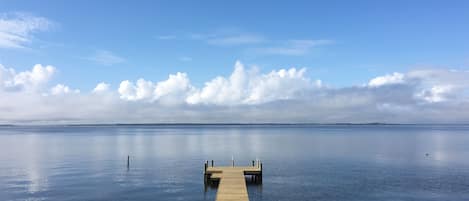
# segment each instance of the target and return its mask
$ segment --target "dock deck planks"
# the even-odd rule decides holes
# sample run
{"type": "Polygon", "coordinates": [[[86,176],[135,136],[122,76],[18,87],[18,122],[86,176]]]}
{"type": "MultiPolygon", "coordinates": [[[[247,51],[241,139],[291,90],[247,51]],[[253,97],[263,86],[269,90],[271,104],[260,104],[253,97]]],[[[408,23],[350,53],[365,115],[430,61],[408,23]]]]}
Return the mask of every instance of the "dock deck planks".
{"type": "Polygon", "coordinates": [[[244,167],[230,166],[212,167],[208,167],[208,163],[206,163],[206,168],[205,173],[206,179],[211,180],[219,180],[218,190],[216,196],[216,201],[249,201],[249,199],[246,184],[245,175],[253,175],[257,177],[262,177],[262,166],[258,164],[257,166],[248,166],[244,167]]]}

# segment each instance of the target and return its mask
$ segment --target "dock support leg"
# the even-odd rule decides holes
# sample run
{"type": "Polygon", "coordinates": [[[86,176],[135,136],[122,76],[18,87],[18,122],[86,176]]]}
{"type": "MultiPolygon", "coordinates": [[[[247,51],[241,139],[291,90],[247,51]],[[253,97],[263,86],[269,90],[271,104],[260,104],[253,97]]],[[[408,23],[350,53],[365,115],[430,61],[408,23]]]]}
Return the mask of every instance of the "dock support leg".
{"type": "Polygon", "coordinates": [[[262,171],[263,167],[262,169],[262,163],[260,163],[260,181],[259,179],[260,182],[258,183],[262,183],[263,169],[262,171]]]}

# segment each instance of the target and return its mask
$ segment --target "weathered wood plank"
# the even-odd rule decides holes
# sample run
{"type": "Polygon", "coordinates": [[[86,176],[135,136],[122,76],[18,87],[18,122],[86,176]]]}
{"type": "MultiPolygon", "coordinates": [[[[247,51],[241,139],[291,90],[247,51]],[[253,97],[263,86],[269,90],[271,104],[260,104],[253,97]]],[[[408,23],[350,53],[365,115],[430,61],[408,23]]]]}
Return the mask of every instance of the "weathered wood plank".
{"type": "Polygon", "coordinates": [[[229,166],[223,167],[206,167],[206,171],[205,174],[210,176],[210,179],[220,179],[220,180],[216,197],[216,201],[249,201],[245,178],[245,174],[256,175],[262,175],[262,170],[260,166],[256,166],[236,167],[229,166]]]}

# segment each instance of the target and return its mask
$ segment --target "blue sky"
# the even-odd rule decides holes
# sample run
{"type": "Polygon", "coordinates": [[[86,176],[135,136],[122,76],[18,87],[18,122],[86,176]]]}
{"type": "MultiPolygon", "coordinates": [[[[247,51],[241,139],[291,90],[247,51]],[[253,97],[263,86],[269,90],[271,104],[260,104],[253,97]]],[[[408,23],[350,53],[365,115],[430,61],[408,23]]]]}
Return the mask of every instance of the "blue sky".
{"type": "Polygon", "coordinates": [[[469,61],[469,25],[468,1],[462,1],[298,1],[274,3],[270,1],[240,1],[232,2],[210,1],[150,1],[128,2],[104,1],[8,1],[2,0],[0,12],[24,12],[50,19],[55,24],[50,30],[35,34],[29,49],[0,49],[0,60],[3,65],[25,70],[37,63],[51,64],[61,69],[56,80],[79,88],[92,89],[97,82],[106,81],[116,85],[122,80],[143,77],[150,79],[161,80],[171,73],[180,71],[190,73],[193,84],[200,85],[214,76],[229,74],[235,61],[240,60],[247,64],[257,64],[264,72],[278,68],[297,67],[307,67],[309,77],[319,78],[330,84],[339,86],[366,83],[369,77],[426,66],[467,69],[469,61]],[[328,40],[330,43],[309,48],[299,55],[264,53],[249,50],[259,48],[284,47],[289,40],[328,40]],[[99,51],[108,51],[124,60],[111,65],[105,65],[85,59],[99,51]],[[210,44],[206,38],[194,39],[194,35],[218,35],[214,38],[247,37],[253,40],[230,44],[210,44]]]}
{"type": "MultiPolygon", "coordinates": [[[[102,81],[103,87],[112,89],[115,97],[131,102],[141,100],[145,103],[159,104],[183,99],[184,104],[196,104],[224,106],[259,104],[256,108],[272,102],[288,100],[312,102],[311,94],[324,93],[338,99],[362,93],[373,94],[369,100],[380,111],[384,110],[419,109],[425,101],[433,103],[450,102],[452,106],[466,104],[469,85],[464,81],[469,69],[469,20],[469,1],[290,1],[286,2],[258,1],[28,1],[0,0],[0,55],[0,62],[5,72],[16,71],[3,79],[6,97],[13,98],[12,90],[34,88],[35,93],[44,96],[55,91],[69,92],[73,91],[90,92],[102,81]],[[381,96],[374,87],[392,84],[395,90],[402,90],[404,83],[414,91],[403,98],[393,101],[377,101],[381,96]],[[239,98],[212,97],[213,94],[234,94],[240,93],[239,98]],[[163,99],[168,90],[172,93],[171,98],[163,99]],[[205,82],[216,85],[215,89],[206,86],[205,82]],[[281,69],[290,72],[286,79],[281,69]],[[37,64],[43,65],[35,70],[31,68],[37,64]],[[253,83],[262,86],[258,88],[252,87],[253,83]],[[253,77],[251,70],[258,69],[253,77]],[[166,80],[166,85],[156,83],[166,80]],[[28,74],[28,80],[20,73],[28,74]]],[[[349,117],[330,113],[331,121],[350,121],[349,117]]],[[[373,121],[375,117],[385,114],[371,113],[359,121],[373,121]]],[[[442,105],[425,105],[428,112],[442,105]]],[[[310,113],[292,119],[305,121],[310,113]]],[[[20,105],[3,106],[11,111],[20,105]]],[[[170,117],[176,121],[180,117],[170,117]]]]}

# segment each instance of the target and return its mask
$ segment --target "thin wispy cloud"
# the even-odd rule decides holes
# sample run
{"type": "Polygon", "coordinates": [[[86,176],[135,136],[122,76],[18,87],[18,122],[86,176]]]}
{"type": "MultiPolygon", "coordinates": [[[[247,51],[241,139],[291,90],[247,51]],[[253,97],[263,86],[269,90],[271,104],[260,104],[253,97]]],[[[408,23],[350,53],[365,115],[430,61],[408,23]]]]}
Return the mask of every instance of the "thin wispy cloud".
{"type": "Polygon", "coordinates": [[[179,60],[184,62],[188,62],[193,60],[193,58],[192,57],[182,56],[184,57],[180,57],[179,60]]]}
{"type": "Polygon", "coordinates": [[[284,42],[280,42],[279,44],[274,44],[269,46],[259,47],[248,49],[249,52],[257,53],[258,54],[277,55],[298,56],[308,54],[313,48],[324,45],[332,44],[335,42],[331,40],[288,40],[284,42]]]}
{"type": "Polygon", "coordinates": [[[0,48],[25,48],[33,42],[34,36],[36,33],[49,30],[54,24],[53,22],[46,18],[32,15],[33,14],[21,13],[0,13],[0,48]]]}
{"type": "Polygon", "coordinates": [[[160,35],[156,37],[157,39],[162,40],[173,40],[177,38],[175,35],[160,35]]]}
{"type": "Polygon", "coordinates": [[[209,38],[206,40],[208,44],[215,45],[223,46],[242,45],[257,44],[262,43],[266,41],[264,37],[258,35],[244,34],[239,34],[241,35],[236,35],[222,36],[209,38]]]}
{"type": "Polygon", "coordinates": [[[195,34],[190,34],[188,38],[195,40],[200,40],[205,42],[210,45],[223,46],[228,46],[249,45],[258,44],[262,43],[267,42],[267,39],[263,36],[259,34],[249,33],[236,30],[230,30],[224,30],[218,31],[211,33],[199,34],[201,33],[195,34]]]}
{"type": "Polygon", "coordinates": [[[317,39],[319,40],[305,39],[289,39],[285,40],[279,39],[272,39],[260,34],[256,34],[245,32],[229,30],[228,31],[224,30],[224,31],[202,34],[190,34],[188,38],[195,40],[200,40],[210,45],[230,47],[237,46],[240,50],[248,53],[249,54],[274,55],[293,56],[299,56],[306,55],[311,52],[314,48],[325,45],[329,45],[335,43],[333,40],[317,39]]]}
{"type": "Polygon", "coordinates": [[[126,60],[123,58],[109,51],[105,50],[98,50],[92,56],[85,58],[91,61],[95,62],[101,65],[113,65],[125,62],[126,60]]]}

